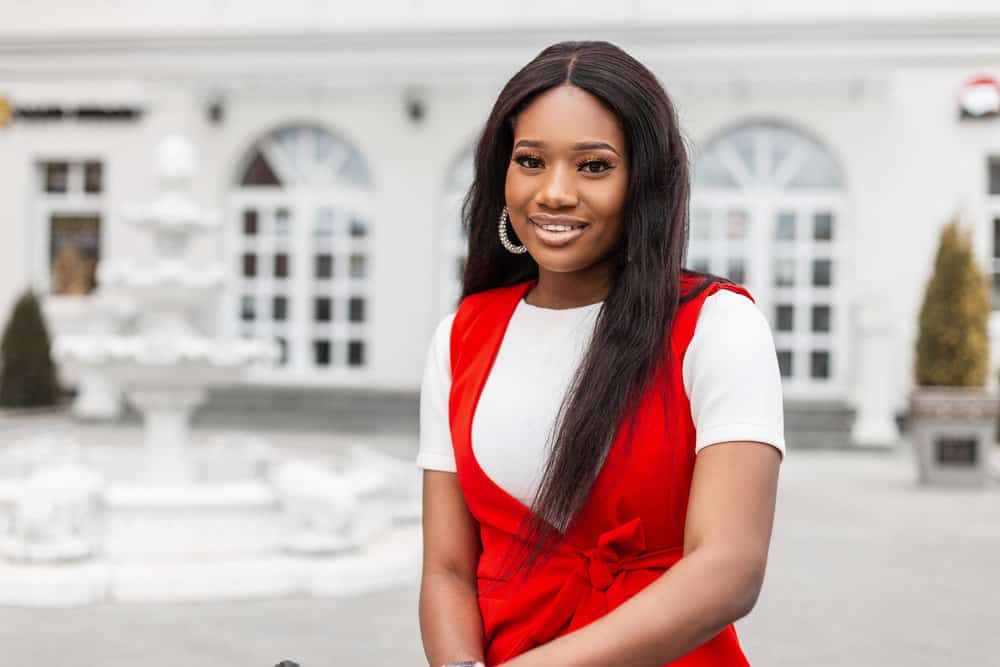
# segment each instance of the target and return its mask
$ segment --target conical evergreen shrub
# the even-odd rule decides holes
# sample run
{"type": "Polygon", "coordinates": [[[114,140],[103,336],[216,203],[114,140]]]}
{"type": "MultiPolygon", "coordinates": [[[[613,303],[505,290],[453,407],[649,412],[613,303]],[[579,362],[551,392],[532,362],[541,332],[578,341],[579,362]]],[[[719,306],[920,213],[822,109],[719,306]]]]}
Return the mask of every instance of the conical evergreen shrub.
{"type": "Polygon", "coordinates": [[[59,395],[59,390],[55,366],[51,357],[49,336],[38,301],[32,292],[28,291],[19,298],[15,305],[0,342],[0,407],[27,407],[56,405],[59,395]]]}
{"type": "Polygon", "coordinates": [[[942,230],[934,267],[934,272],[927,284],[919,317],[919,329],[916,347],[915,374],[916,384],[923,386],[945,386],[982,387],[985,383],[989,359],[988,320],[991,308],[989,287],[972,251],[970,235],[959,228],[958,221],[953,219],[942,230]]]}

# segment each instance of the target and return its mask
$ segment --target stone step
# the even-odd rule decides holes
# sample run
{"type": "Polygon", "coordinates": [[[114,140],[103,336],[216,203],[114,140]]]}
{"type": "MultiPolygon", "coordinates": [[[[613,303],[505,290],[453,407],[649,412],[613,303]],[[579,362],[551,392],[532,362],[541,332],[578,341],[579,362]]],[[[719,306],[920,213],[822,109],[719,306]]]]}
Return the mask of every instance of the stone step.
{"type": "Polygon", "coordinates": [[[255,426],[273,426],[279,424],[284,428],[303,429],[334,429],[351,432],[416,432],[418,428],[419,396],[414,392],[246,386],[211,389],[207,404],[198,411],[194,420],[196,425],[251,428],[255,426]]]}
{"type": "Polygon", "coordinates": [[[846,449],[852,447],[851,431],[856,411],[845,402],[824,400],[820,401],[786,400],[784,404],[784,412],[786,445],[788,449],[846,449]]]}
{"type": "MultiPolygon", "coordinates": [[[[339,431],[367,433],[384,432],[416,432],[418,428],[419,395],[413,392],[397,392],[362,390],[240,386],[211,390],[207,405],[200,409],[195,418],[196,425],[241,428],[268,427],[279,425],[283,428],[304,429],[335,429],[339,431]]],[[[795,400],[784,403],[786,444],[788,448],[817,449],[844,449],[852,447],[850,436],[855,410],[842,401],[809,401],[795,400]]]]}

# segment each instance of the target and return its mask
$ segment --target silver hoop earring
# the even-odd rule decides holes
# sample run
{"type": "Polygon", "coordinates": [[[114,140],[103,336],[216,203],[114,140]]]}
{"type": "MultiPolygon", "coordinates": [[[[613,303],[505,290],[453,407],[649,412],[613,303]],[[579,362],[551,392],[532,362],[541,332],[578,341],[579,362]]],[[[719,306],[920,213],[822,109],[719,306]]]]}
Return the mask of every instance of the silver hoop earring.
{"type": "Polygon", "coordinates": [[[516,246],[509,239],[507,231],[507,223],[509,219],[509,214],[506,205],[503,209],[499,219],[499,236],[501,243],[506,250],[514,254],[522,254],[526,252],[526,248],[524,245],[516,246]]]}

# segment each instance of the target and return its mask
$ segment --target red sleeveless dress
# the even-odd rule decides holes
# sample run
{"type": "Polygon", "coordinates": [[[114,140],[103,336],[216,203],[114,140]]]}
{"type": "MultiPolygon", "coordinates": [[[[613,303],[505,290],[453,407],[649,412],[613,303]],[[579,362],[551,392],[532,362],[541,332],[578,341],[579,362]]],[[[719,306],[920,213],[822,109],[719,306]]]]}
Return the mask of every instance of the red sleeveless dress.
{"type": "MultiPolygon", "coordinates": [[[[744,288],[715,282],[678,307],[670,339],[674,357],[666,415],[661,392],[647,391],[635,421],[635,433],[630,452],[626,452],[624,424],[619,430],[576,526],[561,541],[554,556],[542,562],[526,580],[501,580],[502,560],[528,508],[492,481],[480,467],[473,454],[471,428],[476,406],[515,307],[536,281],[531,281],[467,296],[459,306],[451,332],[450,354],[452,374],[449,415],[458,480],[470,511],[479,523],[482,552],[478,566],[479,605],[483,621],[486,664],[496,665],[598,619],[655,580],[682,557],[686,511],[695,458],[695,431],[682,377],[682,362],[705,298],[723,288],[751,297],[744,288]]],[[[732,624],[715,637],[668,665],[675,667],[749,667],[732,624]]],[[[681,295],[695,292],[705,278],[682,274],[681,295]]]]}

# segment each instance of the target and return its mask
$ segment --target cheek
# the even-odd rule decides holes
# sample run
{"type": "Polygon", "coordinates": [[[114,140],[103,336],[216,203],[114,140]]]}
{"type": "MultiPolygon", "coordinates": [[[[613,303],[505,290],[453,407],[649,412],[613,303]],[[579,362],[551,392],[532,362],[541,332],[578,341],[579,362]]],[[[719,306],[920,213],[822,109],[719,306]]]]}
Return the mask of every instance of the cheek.
{"type": "Polygon", "coordinates": [[[520,207],[524,205],[526,200],[530,199],[532,195],[529,181],[513,169],[508,169],[505,182],[505,199],[509,207],[520,207]]]}
{"type": "Polygon", "coordinates": [[[600,182],[590,193],[590,202],[593,209],[602,217],[609,219],[616,219],[620,216],[626,200],[627,190],[627,178],[613,178],[600,182]]]}

